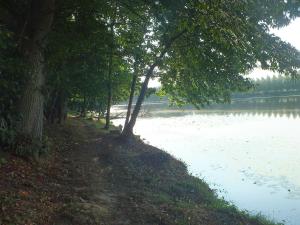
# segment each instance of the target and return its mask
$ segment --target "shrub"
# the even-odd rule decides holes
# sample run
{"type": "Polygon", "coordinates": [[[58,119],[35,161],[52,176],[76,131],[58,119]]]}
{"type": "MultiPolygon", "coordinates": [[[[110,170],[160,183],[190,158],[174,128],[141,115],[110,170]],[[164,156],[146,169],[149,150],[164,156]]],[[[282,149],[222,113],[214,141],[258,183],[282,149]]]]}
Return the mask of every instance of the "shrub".
{"type": "Polygon", "coordinates": [[[16,120],[10,119],[12,118],[6,119],[0,116],[0,145],[1,149],[12,153],[22,157],[32,157],[37,158],[48,153],[49,149],[49,141],[47,137],[43,137],[42,141],[33,138],[25,135],[23,134],[19,134],[16,130],[16,124],[17,124],[16,120]]]}
{"type": "Polygon", "coordinates": [[[16,133],[15,128],[12,122],[8,122],[10,119],[9,120],[2,117],[0,117],[0,145],[3,149],[10,148],[14,145],[16,136],[16,133]]]}
{"type": "Polygon", "coordinates": [[[14,144],[13,153],[14,153],[19,156],[24,157],[33,157],[36,159],[40,158],[39,157],[44,155],[48,153],[49,151],[49,141],[47,137],[43,137],[43,140],[41,141],[28,136],[19,134],[16,139],[16,141],[14,144]]]}

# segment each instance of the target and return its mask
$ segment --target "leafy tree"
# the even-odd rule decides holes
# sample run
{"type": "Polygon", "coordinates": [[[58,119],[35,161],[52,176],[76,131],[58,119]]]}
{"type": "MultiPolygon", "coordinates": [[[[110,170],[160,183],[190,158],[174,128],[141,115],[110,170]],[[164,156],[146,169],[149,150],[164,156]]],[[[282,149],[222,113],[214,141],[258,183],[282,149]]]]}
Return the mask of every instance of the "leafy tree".
{"type": "Polygon", "coordinates": [[[167,0],[150,2],[154,42],[152,63],[148,65],[148,71],[130,121],[124,129],[122,135],[126,137],[132,135],[132,131],[146,93],[148,83],[156,68],[160,69],[160,79],[164,91],[172,96],[173,101],[181,103],[187,102],[199,106],[207,104],[212,100],[219,102],[229,101],[231,91],[243,90],[251,87],[251,81],[241,76],[256,66],[259,61],[262,68],[275,70],[285,74],[296,75],[296,70],[300,65],[298,51],[290,45],[282,41],[277,37],[269,33],[269,27],[280,27],[286,25],[300,14],[299,10],[300,2],[294,1],[270,1],[266,0],[260,1],[227,1],[223,0],[209,1],[184,0],[178,1],[174,4],[167,0]]]}
{"type": "Polygon", "coordinates": [[[1,87],[5,90],[11,90],[8,95],[1,97],[1,105],[13,105],[18,107],[7,108],[9,112],[15,111],[21,115],[18,131],[34,139],[41,140],[42,134],[44,113],[49,121],[62,121],[66,110],[67,102],[80,109],[83,116],[87,110],[106,112],[107,128],[109,124],[111,104],[129,98],[128,111],[123,136],[130,137],[143,101],[146,95],[149,80],[157,76],[162,84],[162,92],[166,92],[173,102],[179,104],[191,103],[198,107],[214,102],[229,102],[231,92],[247,90],[253,86],[250,80],[242,76],[258,64],[264,69],[268,69],[295,76],[299,63],[299,52],[269,32],[269,28],[285,26],[300,14],[298,1],[286,0],[273,1],[265,0],[242,1],[224,0],[207,1],[189,0],[130,1],[126,0],[116,1],[92,0],[87,2],[82,0],[57,1],[53,0],[32,0],[16,1],[0,0],[0,36],[1,52],[0,59],[1,87]],[[141,90],[132,114],[131,107],[136,89],[141,90]],[[18,93],[13,100],[14,104],[9,103],[14,89],[18,93]]]}

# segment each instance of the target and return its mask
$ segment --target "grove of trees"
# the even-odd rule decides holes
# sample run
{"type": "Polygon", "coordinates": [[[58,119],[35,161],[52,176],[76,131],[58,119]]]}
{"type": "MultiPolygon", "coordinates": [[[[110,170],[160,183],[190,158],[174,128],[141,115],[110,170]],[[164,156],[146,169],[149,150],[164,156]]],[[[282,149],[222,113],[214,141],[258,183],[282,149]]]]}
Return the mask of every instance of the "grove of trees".
{"type": "Polygon", "coordinates": [[[299,95],[300,93],[300,80],[296,78],[292,78],[288,76],[284,76],[280,75],[279,76],[275,76],[263,78],[258,78],[260,79],[253,80],[253,88],[246,92],[237,92],[232,94],[232,98],[242,98],[263,97],[286,97],[294,95],[299,95]]]}
{"type": "Polygon", "coordinates": [[[162,92],[168,94],[173,102],[179,104],[190,103],[196,106],[201,106],[212,102],[228,102],[232,92],[245,91],[252,87],[253,83],[243,75],[258,66],[262,68],[280,72],[282,74],[296,77],[297,71],[300,66],[300,54],[295,48],[269,32],[270,28],[281,28],[300,15],[300,2],[293,0],[251,0],[247,1],[225,0],[204,1],[200,0],[75,0],[0,0],[0,120],[1,146],[8,146],[22,138],[38,143],[43,143],[43,122],[61,122],[65,117],[68,106],[79,111],[83,117],[88,110],[100,112],[106,119],[106,128],[109,127],[111,105],[119,101],[129,100],[126,123],[121,136],[128,139],[133,133],[133,129],[147,91],[149,80],[155,77],[162,83],[162,92]],[[133,95],[138,95],[135,107],[131,109],[133,95]]]}
{"type": "Polygon", "coordinates": [[[300,92],[300,80],[298,79],[293,79],[281,76],[274,76],[272,77],[262,78],[255,81],[256,86],[254,90],[256,92],[266,93],[270,92],[272,93],[277,92],[282,93],[290,91],[291,92],[300,92]]]}

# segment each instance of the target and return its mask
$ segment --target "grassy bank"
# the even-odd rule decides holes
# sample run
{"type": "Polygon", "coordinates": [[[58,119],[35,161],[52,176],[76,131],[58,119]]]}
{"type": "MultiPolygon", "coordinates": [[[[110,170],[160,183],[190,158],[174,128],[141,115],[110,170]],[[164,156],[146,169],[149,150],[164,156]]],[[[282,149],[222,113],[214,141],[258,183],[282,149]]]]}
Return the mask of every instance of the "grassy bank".
{"type": "Polygon", "coordinates": [[[217,198],[215,194],[204,181],[189,175],[185,164],[161,150],[137,140],[128,142],[120,141],[116,135],[103,130],[101,123],[74,119],[70,119],[63,127],[55,126],[48,127],[47,132],[52,144],[50,156],[41,163],[34,163],[11,156],[6,156],[5,162],[0,165],[0,224],[39,224],[86,225],[90,224],[113,225],[125,224],[132,225],[201,225],[272,225],[276,224],[257,216],[252,216],[240,211],[225,201],[217,198]]]}

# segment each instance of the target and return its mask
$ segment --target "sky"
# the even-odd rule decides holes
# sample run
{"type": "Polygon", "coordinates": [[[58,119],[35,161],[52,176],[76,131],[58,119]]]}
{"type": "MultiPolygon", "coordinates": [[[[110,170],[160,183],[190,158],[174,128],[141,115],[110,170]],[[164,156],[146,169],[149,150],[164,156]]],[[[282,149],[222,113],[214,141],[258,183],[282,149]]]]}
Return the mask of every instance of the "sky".
{"type": "MultiPolygon", "coordinates": [[[[287,26],[278,30],[274,29],[271,30],[271,33],[273,33],[277,36],[278,36],[284,41],[289,42],[289,43],[300,51],[300,18],[297,18],[297,19],[293,21],[287,26]]],[[[249,75],[250,77],[255,79],[269,76],[274,76],[274,72],[260,69],[261,68],[255,68],[249,75]]]]}
{"type": "Polygon", "coordinates": [[[273,30],[273,33],[278,36],[283,40],[290,43],[299,50],[300,50],[300,18],[297,18],[297,19],[293,21],[286,27],[282,28],[278,30],[273,30]]]}
{"type": "MultiPolygon", "coordinates": [[[[278,36],[283,40],[290,43],[291,45],[295,47],[300,51],[300,18],[297,18],[297,19],[293,21],[287,26],[277,30],[278,29],[272,29],[271,32],[278,36]]],[[[277,75],[274,72],[260,69],[261,68],[255,68],[248,76],[255,79],[259,78],[277,75]]],[[[149,87],[156,87],[160,86],[160,83],[156,80],[150,80],[149,85],[149,87]]]]}

